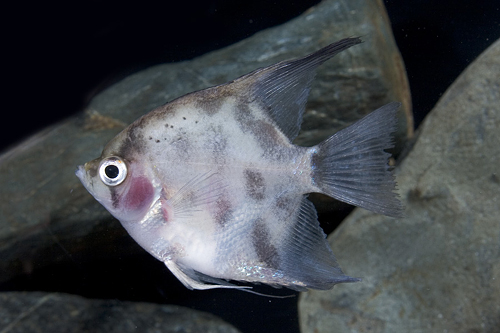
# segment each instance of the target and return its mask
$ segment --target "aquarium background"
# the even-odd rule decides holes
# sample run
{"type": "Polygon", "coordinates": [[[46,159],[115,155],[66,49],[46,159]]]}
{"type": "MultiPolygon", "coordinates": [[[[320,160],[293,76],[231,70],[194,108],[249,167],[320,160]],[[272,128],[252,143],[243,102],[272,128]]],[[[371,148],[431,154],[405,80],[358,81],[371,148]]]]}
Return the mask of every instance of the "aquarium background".
{"type": "MultiPolygon", "coordinates": [[[[93,97],[108,86],[135,72],[156,64],[186,60],[223,47],[250,36],[260,30],[280,24],[299,15],[319,1],[303,1],[291,3],[287,1],[250,1],[237,3],[229,1],[204,1],[161,4],[144,2],[139,4],[105,3],[94,1],[76,4],[23,3],[22,7],[10,7],[5,12],[4,28],[5,80],[9,87],[4,93],[7,130],[2,131],[1,150],[5,149],[39,130],[80,112],[93,97]]],[[[279,331],[298,332],[296,298],[279,299],[267,298],[226,290],[191,292],[186,290],[161,263],[145,253],[135,257],[126,257],[113,262],[96,262],[91,265],[83,264],[75,257],[70,267],[52,267],[25,278],[0,286],[1,290],[36,290],[65,292],[90,297],[177,304],[216,314],[245,332],[279,331]]],[[[385,1],[395,37],[405,63],[411,90],[416,127],[462,70],[500,36],[500,6],[497,1],[438,1],[385,1]]],[[[295,295],[291,291],[260,287],[259,291],[275,295],[295,295]]]]}

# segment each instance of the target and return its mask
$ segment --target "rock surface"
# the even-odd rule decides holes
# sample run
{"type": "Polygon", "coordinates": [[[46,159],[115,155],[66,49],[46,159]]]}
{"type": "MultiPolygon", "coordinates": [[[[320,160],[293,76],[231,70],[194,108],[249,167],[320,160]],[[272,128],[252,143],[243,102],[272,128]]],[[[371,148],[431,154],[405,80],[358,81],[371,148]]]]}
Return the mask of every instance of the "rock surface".
{"type": "Polygon", "coordinates": [[[19,332],[101,332],[192,332],[225,333],[238,333],[237,329],[218,318],[210,314],[177,306],[143,303],[123,302],[115,300],[91,300],[76,296],[53,293],[29,293],[13,292],[0,294],[0,332],[14,333],[19,332]]]}
{"type": "Polygon", "coordinates": [[[87,193],[74,174],[75,166],[98,156],[105,144],[125,126],[151,109],[185,93],[222,83],[255,69],[282,60],[304,55],[343,37],[361,35],[366,42],[345,52],[322,66],[311,92],[302,133],[296,142],[303,144],[314,143],[389,101],[398,100],[404,102],[400,114],[400,127],[397,135],[399,148],[412,132],[411,104],[403,63],[394,42],[385,10],[379,1],[348,0],[324,2],[284,25],[261,32],[246,40],[226,48],[187,62],[156,66],[130,76],[98,95],[90,104],[84,115],[54,126],[33,137],[0,157],[0,257],[0,283],[50,264],[69,260],[68,252],[80,260],[124,255],[130,251],[140,251],[138,247],[130,247],[131,242],[120,241],[128,236],[118,223],[87,193]]]}
{"type": "Polygon", "coordinates": [[[399,192],[406,207],[406,218],[396,220],[358,209],[330,236],[329,241],[343,270],[351,276],[362,277],[364,281],[354,284],[337,286],[332,291],[303,293],[299,305],[301,332],[500,332],[500,148],[500,40],[498,40],[466,69],[444,95],[419,129],[415,144],[398,169],[399,192]]]}

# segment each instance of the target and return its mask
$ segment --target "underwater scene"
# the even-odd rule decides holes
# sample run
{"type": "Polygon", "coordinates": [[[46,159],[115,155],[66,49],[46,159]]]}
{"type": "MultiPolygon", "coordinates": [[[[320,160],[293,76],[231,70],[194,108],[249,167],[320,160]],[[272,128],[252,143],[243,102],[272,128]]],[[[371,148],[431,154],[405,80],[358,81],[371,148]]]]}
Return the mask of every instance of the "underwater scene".
{"type": "Polygon", "coordinates": [[[500,4],[494,1],[470,2],[331,0],[279,1],[200,1],[192,3],[32,4],[29,9],[12,4],[9,9],[12,32],[6,33],[6,114],[0,154],[0,332],[496,332],[500,332],[500,73],[500,4]]]}

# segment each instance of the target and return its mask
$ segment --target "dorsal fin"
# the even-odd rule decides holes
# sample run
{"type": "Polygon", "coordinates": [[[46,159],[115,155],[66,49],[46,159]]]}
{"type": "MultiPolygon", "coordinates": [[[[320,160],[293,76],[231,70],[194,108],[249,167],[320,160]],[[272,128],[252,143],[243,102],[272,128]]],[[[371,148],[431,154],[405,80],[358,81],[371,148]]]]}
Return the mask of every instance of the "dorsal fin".
{"type": "Polygon", "coordinates": [[[256,101],[260,101],[283,133],[292,141],[298,135],[311,83],[314,78],[316,68],[324,62],[342,51],[361,42],[360,38],[346,38],[325,47],[307,56],[294,60],[284,61],[268,67],[259,69],[242,77],[236,81],[250,80],[254,82],[251,85],[251,98],[256,101]]]}

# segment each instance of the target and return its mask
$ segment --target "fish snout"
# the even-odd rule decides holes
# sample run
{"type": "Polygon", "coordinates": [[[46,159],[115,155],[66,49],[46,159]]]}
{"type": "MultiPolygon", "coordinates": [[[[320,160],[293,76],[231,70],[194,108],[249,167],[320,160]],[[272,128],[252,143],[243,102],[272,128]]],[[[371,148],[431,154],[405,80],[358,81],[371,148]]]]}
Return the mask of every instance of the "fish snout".
{"type": "Polygon", "coordinates": [[[85,176],[85,169],[83,165],[78,165],[76,171],[75,169],[75,174],[82,182],[85,176]]]}

